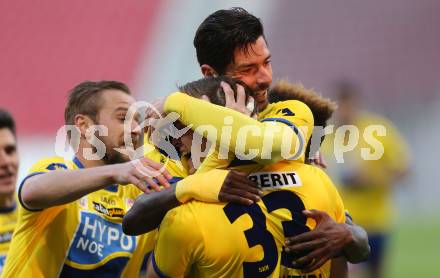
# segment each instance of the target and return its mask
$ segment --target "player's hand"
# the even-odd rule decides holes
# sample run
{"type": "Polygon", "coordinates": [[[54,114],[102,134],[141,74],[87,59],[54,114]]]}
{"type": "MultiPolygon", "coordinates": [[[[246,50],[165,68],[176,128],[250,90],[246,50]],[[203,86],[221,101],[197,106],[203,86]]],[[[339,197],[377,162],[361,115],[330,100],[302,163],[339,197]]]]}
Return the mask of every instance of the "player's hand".
{"type": "Polygon", "coordinates": [[[164,108],[167,97],[159,97],[148,104],[150,104],[148,108],[145,113],[146,118],[160,118],[164,113],[164,108]]]}
{"type": "Polygon", "coordinates": [[[219,201],[224,202],[231,202],[240,204],[249,205],[259,201],[263,195],[262,191],[258,189],[257,185],[248,179],[246,174],[235,170],[231,170],[226,177],[218,195],[219,201]]]}
{"type": "Polygon", "coordinates": [[[228,83],[222,81],[221,86],[225,94],[225,103],[226,101],[225,107],[229,108],[246,115],[251,116],[254,110],[255,104],[254,98],[249,95],[247,103],[246,101],[246,96],[244,87],[237,83],[237,99],[234,95],[234,92],[228,83]]]}
{"type": "Polygon", "coordinates": [[[297,236],[286,239],[285,246],[285,251],[294,256],[299,253],[304,252],[308,252],[304,256],[297,259],[292,263],[295,267],[300,268],[305,272],[311,272],[319,268],[327,261],[332,258],[340,256],[342,253],[344,246],[353,240],[353,238],[350,230],[345,223],[336,223],[326,212],[315,210],[307,210],[303,212],[306,216],[315,220],[317,224],[315,230],[301,234],[297,236]]]}
{"type": "Polygon", "coordinates": [[[171,187],[168,181],[173,177],[165,170],[165,167],[161,164],[144,157],[144,158],[139,159],[124,163],[114,165],[112,180],[112,182],[123,185],[132,184],[139,188],[143,192],[148,194],[152,191],[162,191],[158,183],[165,188],[171,187]]]}
{"type": "Polygon", "coordinates": [[[164,113],[164,104],[166,100],[166,97],[161,97],[156,99],[151,102],[146,104],[145,111],[144,110],[145,115],[144,122],[142,122],[146,125],[144,127],[144,131],[145,133],[152,132],[155,130],[155,125],[159,124],[159,120],[165,116],[164,113]]]}
{"type": "Polygon", "coordinates": [[[324,169],[328,168],[327,167],[327,164],[325,160],[320,151],[317,151],[311,160],[311,162],[315,165],[319,166],[324,169]]]}

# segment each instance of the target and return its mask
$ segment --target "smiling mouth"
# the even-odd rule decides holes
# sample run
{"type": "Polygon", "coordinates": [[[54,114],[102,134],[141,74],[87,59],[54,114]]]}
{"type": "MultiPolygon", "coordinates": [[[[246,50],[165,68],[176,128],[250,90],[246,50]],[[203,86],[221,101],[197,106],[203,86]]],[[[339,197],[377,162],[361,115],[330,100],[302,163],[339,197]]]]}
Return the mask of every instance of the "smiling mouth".
{"type": "Polygon", "coordinates": [[[267,99],[267,90],[263,90],[265,91],[260,91],[255,93],[254,98],[257,102],[262,103],[260,102],[265,102],[267,99]]]}
{"type": "Polygon", "coordinates": [[[15,176],[14,174],[8,173],[6,174],[0,175],[0,184],[10,183],[14,180],[15,176]]]}
{"type": "Polygon", "coordinates": [[[141,144],[141,139],[136,137],[137,138],[131,137],[133,138],[130,138],[129,144],[124,143],[126,142],[121,142],[118,147],[117,145],[116,148],[127,149],[127,148],[129,149],[138,148],[141,144]]]}

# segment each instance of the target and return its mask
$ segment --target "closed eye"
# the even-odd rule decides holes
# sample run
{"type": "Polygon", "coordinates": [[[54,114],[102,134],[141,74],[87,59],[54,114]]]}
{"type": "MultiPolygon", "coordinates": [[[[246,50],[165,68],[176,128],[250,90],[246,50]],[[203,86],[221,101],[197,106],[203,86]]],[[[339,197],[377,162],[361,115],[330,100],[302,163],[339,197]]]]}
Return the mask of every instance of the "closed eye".
{"type": "Polygon", "coordinates": [[[8,145],[10,146],[6,146],[5,149],[6,154],[11,155],[15,153],[16,151],[16,146],[14,145],[8,145]]]}

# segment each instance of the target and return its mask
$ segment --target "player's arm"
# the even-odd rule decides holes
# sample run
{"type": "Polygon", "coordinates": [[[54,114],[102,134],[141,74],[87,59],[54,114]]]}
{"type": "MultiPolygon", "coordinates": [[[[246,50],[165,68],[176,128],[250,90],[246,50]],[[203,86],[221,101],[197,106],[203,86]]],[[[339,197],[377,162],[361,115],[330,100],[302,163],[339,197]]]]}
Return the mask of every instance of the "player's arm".
{"type": "Polygon", "coordinates": [[[303,212],[306,216],[314,219],[317,223],[316,228],[312,231],[304,233],[286,240],[286,252],[296,254],[302,252],[309,252],[302,257],[295,260],[296,261],[292,263],[307,272],[311,272],[317,269],[330,259],[338,257],[343,255],[350,263],[358,263],[367,259],[370,251],[367,234],[363,228],[352,223],[336,223],[326,212],[313,210],[303,212]]]}
{"type": "Polygon", "coordinates": [[[143,194],[139,196],[123,218],[123,232],[128,235],[141,235],[157,228],[168,211],[180,205],[181,205],[176,196],[175,190],[175,186],[152,194],[143,194]]]}
{"type": "MultiPolygon", "coordinates": [[[[53,170],[50,163],[42,163],[25,178],[19,188],[19,200],[26,209],[31,210],[38,210],[54,206],[65,204],[76,200],[87,194],[104,188],[112,184],[134,184],[144,192],[148,190],[144,182],[157,189],[160,187],[149,177],[135,165],[141,165],[151,170],[159,170],[162,166],[145,158],[131,162],[83,169],[68,170],[65,164],[58,163],[58,165],[64,165],[56,168],[62,170],[53,170]]],[[[161,184],[170,186],[166,180],[172,177],[166,172],[156,177],[161,184]]]]}
{"type": "Polygon", "coordinates": [[[345,224],[349,231],[351,235],[351,240],[343,248],[343,254],[346,259],[351,263],[359,263],[367,260],[370,254],[370,247],[368,241],[368,235],[366,231],[360,226],[354,224],[351,218],[347,217],[345,224]]]}
{"type": "Polygon", "coordinates": [[[191,175],[178,182],[170,188],[151,194],[143,194],[138,197],[132,207],[123,218],[123,232],[129,235],[139,235],[148,232],[157,228],[168,211],[192,199],[207,202],[234,202],[240,204],[251,204],[259,200],[262,193],[257,188],[255,184],[248,180],[246,175],[237,171],[232,171],[216,169],[204,173],[191,175]]]}
{"type": "Polygon", "coordinates": [[[302,126],[313,127],[313,116],[309,108],[303,103],[296,101],[290,101],[302,106],[301,110],[306,112],[306,116],[302,118],[297,122],[294,121],[297,116],[294,113],[290,115],[291,121],[285,118],[272,121],[260,122],[236,111],[191,97],[182,93],[177,92],[170,95],[166,100],[164,106],[164,112],[169,113],[174,112],[180,115],[179,121],[186,125],[192,125],[193,130],[203,126],[214,126],[217,132],[208,134],[208,139],[219,143],[226,143],[221,140],[223,132],[222,126],[225,126],[225,119],[229,118],[233,121],[227,121],[230,128],[230,139],[229,145],[225,146],[232,151],[239,149],[246,150],[255,150],[255,160],[263,164],[271,164],[289,157],[283,158],[283,150],[285,153],[286,144],[292,142],[292,146],[287,151],[298,149],[302,153],[306,136],[298,123],[302,126]],[[200,115],[206,115],[206,117],[200,117],[200,115]],[[295,148],[297,144],[300,148],[295,148]]]}
{"type": "Polygon", "coordinates": [[[343,257],[339,257],[331,260],[330,278],[348,278],[348,267],[346,259],[343,257]]]}
{"type": "Polygon", "coordinates": [[[297,259],[294,264],[304,267],[304,271],[309,272],[316,270],[324,264],[327,260],[341,256],[344,256],[350,263],[356,263],[364,261],[368,258],[370,251],[367,234],[363,228],[354,224],[349,216],[347,218],[342,200],[336,188],[329,177],[321,170],[320,174],[326,186],[330,198],[334,203],[334,213],[336,221],[331,218],[325,211],[310,210],[302,212],[308,217],[315,220],[316,226],[314,230],[287,239],[286,244],[286,251],[294,253],[303,252],[309,252],[304,256],[297,259]]]}

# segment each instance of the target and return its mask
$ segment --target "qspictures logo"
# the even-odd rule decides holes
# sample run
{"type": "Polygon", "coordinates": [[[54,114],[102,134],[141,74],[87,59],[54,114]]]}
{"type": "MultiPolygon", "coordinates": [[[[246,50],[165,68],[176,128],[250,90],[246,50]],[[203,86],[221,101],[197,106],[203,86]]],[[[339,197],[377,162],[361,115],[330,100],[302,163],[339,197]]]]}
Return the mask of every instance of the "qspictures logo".
{"type": "MultiPolygon", "coordinates": [[[[333,135],[333,154],[337,163],[345,163],[344,154],[357,150],[357,146],[361,146],[359,153],[362,160],[378,160],[382,158],[385,150],[380,138],[387,135],[386,127],[382,125],[370,125],[361,129],[353,125],[335,126],[331,125],[324,127],[315,125],[311,131],[308,126],[282,125],[264,118],[264,126],[259,123],[240,126],[233,137],[232,132],[233,126],[237,129],[232,116],[226,116],[220,128],[208,124],[199,126],[195,128],[191,125],[178,129],[175,124],[181,116],[174,112],[164,115],[152,104],[145,102],[137,102],[130,106],[125,117],[124,126],[124,147],[112,149],[128,156],[135,166],[144,176],[155,177],[159,175],[166,169],[167,161],[161,160],[162,166],[159,170],[146,167],[138,160],[151,152],[158,151],[165,154],[166,158],[172,160],[183,170],[180,153],[174,142],[179,140],[192,128],[194,132],[190,150],[192,164],[197,168],[203,159],[218,149],[218,159],[227,159],[231,150],[239,160],[252,160],[256,158],[271,160],[275,154],[285,160],[295,160],[305,155],[307,138],[311,136],[310,149],[307,157],[312,159],[319,149],[324,136],[333,135]],[[144,135],[149,137],[149,143],[135,149],[131,136],[136,115],[143,115],[144,120],[137,123],[137,129],[150,131],[144,135]],[[263,144],[258,149],[251,143],[257,140],[263,144]],[[210,147],[202,147],[204,139],[210,143],[210,147]],[[274,142],[274,138],[282,139],[274,142]],[[255,140],[248,139],[253,136],[255,140]]],[[[93,160],[103,159],[107,152],[107,146],[95,135],[108,136],[108,127],[101,125],[92,125],[86,132],[85,138],[92,147],[82,149],[84,159],[93,160]]],[[[55,151],[60,157],[66,157],[66,146],[70,146],[75,154],[79,151],[79,143],[82,136],[78,128],[73,125],[65,125],[58,131],[56,140],[55,151]],[[71,140],[66,140],[68,132],[71,140]]],[[[296,113],[286,108],[279,111],[282,115],[292,116],[296,113]]]]}

